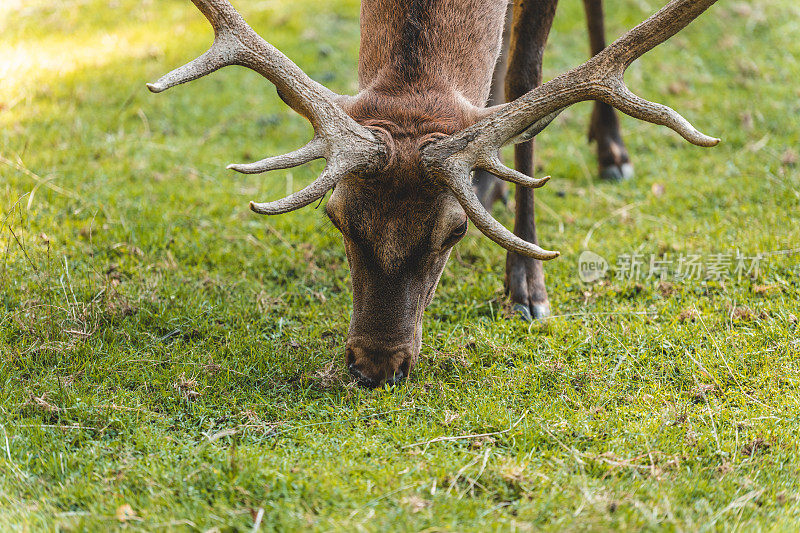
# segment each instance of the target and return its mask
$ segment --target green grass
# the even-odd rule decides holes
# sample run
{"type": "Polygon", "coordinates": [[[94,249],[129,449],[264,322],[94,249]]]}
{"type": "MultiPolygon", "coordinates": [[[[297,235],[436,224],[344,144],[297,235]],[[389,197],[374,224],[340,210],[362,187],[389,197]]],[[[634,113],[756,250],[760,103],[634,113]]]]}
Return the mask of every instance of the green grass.
{"type": "MultiPolygon", "coordinates": [[[[188,2],[35,2],[0,6],[0,253],[0,530],[249,530],[260,513],[262,530],[714,530],[794,530],[800,517],[800,371],[798,254],[766,254],[757,275],[675,281],[608,279],[588,286],[578,280],[578,256],[585,247],[615,262],[625,254],[758,254],[798,248],[800,109],[800,10],[793,0],[722,2],[681,34],[634,65],[627,78],[633,90],[679,109],[704,132],[723,137],[723,144],[709,151],[688,145],[668,130],[625,118],[622,126],[638,171],[635,180],[617,185],[593,179],[594,157],[584,138],[590,105],[576,105],[540,136],[538,158],[553,182],[537,196],[542,244],[564,251],[561,258],[545,265],[555,318],[530,326],[510,316],[502,291],[504,252],[474,230],[457,248],[426,317],[423,353],[409,383],[395,389],[359,390],[346,376],[342,351],[351,304],[347,264],[340,238],[319,209],[266,219],[247,210],[247,201],[277,198],[291,174],[296,187],[312,179],[319,165],[266,176],[233,176],[223,165],[291,150],[310,137],[310,128],[277,99],[272,88],[251,71],[229,69],[155,97],[143,85],[201,52],[211,39],[207,24],[188,2]],[[443,436],[495,434],[409,446],[443,436]]],[[[354,91],[358,41],[358,1],[244,2],[237,3],[252,25],[311,74],[337,91],[354,91]]],[[[546,60],[548,77],[582,61],[588,48],[579,2],[562,2],[546,60]]],[[[617,35],[659,7],[659,0],[626,0],[609,7],[610,33],[617,35]]],[[[513,215],[499,206],[495,214],[508,226],[513,215]]]]}

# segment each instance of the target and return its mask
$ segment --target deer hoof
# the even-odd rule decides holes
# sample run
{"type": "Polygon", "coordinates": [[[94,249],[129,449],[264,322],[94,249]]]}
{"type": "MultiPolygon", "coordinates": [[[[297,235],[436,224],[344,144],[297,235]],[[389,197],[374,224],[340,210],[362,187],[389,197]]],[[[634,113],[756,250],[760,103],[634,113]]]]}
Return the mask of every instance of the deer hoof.
{"type": "Polygon", "coordinates": [[[517,303],[512,306],[512,311],[520,318],[526,322],[530,322],[534,319],[528,306],[517,303]]]}
{"type": "Polygon", "coordinates": [[[512,311],[521,319],[526,322],[531,322],[535,320],[541,320],[550,316],[550,308],[549,304],[545,303],[543,304],[534,304],[530,307],[522,304],[514,304],[512,307],[512,311]]]}
{"type": "Polygon", "coordinates": [[[542,304],[533,304],[531,307],[532,315],[534,320],[541,320],[550,317],[550,307],[548,303],[544,303],[542,304]]]}
{"type": "Polygon", "coordinates": [[[600,168],[600,178],[607,181],[618,182],[628,180],[634,176],[634,171],[633,166],[629,163],[623,163],[619,165],[614,164],[600,168]]]}

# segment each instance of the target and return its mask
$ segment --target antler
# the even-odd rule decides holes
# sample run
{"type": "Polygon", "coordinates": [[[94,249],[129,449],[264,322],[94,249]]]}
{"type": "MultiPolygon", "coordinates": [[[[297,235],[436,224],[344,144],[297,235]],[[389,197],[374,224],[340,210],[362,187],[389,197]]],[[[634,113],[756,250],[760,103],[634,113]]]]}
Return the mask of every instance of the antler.
{"type": "Polygon", "coordinates": [[[437,140],[424,147],[422,157],[427,169],[446,183],[454,192],[472,221],[487,236],[505,248],[520,254],[544,260],[556,258],[560,253],[544,250],[532,243],[522,240],[499,223],[484,209],[470,185],[470,170],[477,168],[485,169],[501,178],[520,183],[523,177],[532,182],[526,185],[536,187],[543,185],[546,180],[533,180],[502,165],[497,156],[499,149],[506,144],[528,141],[541,131],[565,108],[584,100],[600,100],[635,118],[669,127],[695,145],[709,147],[718,144],[719,140],[702,134],[677,112],[666,106],[645,100],[632,93],[624,83],[624,73],[636,59],[674,35],[714,4],[717,0],[672,0],[669,4],[582,65],[532,90],[513,102],[487,110],[485,118],[454,135],[437,140]]]}
{"type": "Polygon", "coordinates": [[[344,176],[350,173],[364,173],[380,168],[387,158],[386,145],[367,128],[358,124],[339,105],[346,97],[336,94],[313,80],[282,53],[258,35],[227,0],[191,0],[211,23],[215,33],[214,41],[210,49],[200,57],[160,78],[157,82],[146,85],[152,92],[158,93],[177,85],[194,80],[229,65],[240,65],[256,71],[275,85],[279,95],[291,108],[309,120],[315,131],[315,136],[306,146],[288,154],[267,158],[251,164],[234,164],[227,168],[250,174],[299,166],[321,157],[328,161],[322,175],[304,189],[278,201],[266,203],[250,203],[251,210],[263,214],[281,214],[303,207],[320,198],[344,176]]]}

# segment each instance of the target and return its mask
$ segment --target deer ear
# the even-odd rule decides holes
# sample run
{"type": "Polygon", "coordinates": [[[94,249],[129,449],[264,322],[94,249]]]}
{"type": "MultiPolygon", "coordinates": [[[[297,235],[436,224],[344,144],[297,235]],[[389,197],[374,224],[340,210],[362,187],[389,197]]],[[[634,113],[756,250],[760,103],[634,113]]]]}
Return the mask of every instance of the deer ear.
{"type": "Polygon", "coordinates": [[[392,167],[397,159],[397,147],[394,138],[389,130],[381,126],[368,123],[363,125],[369,130],[382,142],[386,152],[386,157],[384,169],[392,167]]]}

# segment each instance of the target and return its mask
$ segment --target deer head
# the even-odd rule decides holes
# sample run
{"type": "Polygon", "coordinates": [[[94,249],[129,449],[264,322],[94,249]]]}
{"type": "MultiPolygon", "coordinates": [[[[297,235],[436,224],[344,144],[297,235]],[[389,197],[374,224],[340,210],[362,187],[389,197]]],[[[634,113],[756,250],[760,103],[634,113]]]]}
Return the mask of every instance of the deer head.
{"type": "MultiPolygon", "coordinates": [[[[720,141],[699,132],[673,109],[638,98],[624,84],[623,75],[632,62],[685,27],[717,0],[672,0],[667,6],[582,65],[553,79],[511,103],[484,110],[493,64],[497,56],[501,27],[492,25],[498,46],[478,54],[482,70],[472,91],[447,82],[447,76],[410,77],[403,73],[376,78],[355,97],[336,94],[312,80],[282,53],[257,35],[226,0],[192,0],[213,26],[216,37],[207,53],[147,86],[156,93],[232,64],[251,68],[273,83],[284,102],[312,123],[315,134],[309,143],[294,152],[228,168],[248,174],[291,168],[323,157],[328,163],[320,176],[302,190],[277,201],[249,204],[254,213],[276,215],[295,210],[321,199],[333,188],[325,212],[342,235],[351,269],[354,303],[345,353],[349,370],[362,385],[375,386],[384,382],[395,383],[408,375],[421,349],[422,315],[431,300],[451,250],[466,233],[469,219],[482,233],[507,250],[546,261],[560,255],[519,238],[494,219],[482,206],[471,187],[471,171],[482,168],[521,187],[542,187],[550,178],[535,179],[504,166],[497,155],[503,145],[527,141],[539,133],[565,108],[583,100],[601,100],[640,120],[670,127],[694,145],[713,146],[720,141]]],[[[497,17],[501,24],[505,3],[498,1],[497,17]]],[[[382,65],[360,66],[378,70],[382,65]]]]}

